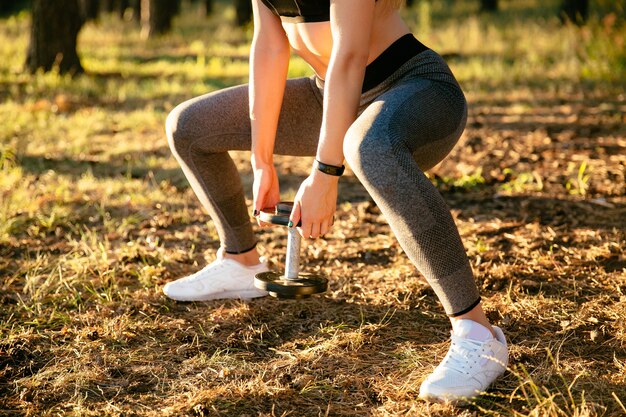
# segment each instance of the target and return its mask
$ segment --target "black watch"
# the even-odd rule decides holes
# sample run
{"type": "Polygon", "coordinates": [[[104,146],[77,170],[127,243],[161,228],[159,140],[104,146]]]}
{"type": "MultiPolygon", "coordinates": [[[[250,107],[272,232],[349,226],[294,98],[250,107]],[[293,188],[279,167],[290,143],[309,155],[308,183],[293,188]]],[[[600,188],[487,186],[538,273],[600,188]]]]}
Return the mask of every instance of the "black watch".
{"type": "Polygon", "coordinates": [[[335,176],[340,176],[344,173],[345,169],[345,165],[342,165],[341,167],[330,165],[323,163],[316,159],[315,162],[318,170],[328,175],[335,176]]]}

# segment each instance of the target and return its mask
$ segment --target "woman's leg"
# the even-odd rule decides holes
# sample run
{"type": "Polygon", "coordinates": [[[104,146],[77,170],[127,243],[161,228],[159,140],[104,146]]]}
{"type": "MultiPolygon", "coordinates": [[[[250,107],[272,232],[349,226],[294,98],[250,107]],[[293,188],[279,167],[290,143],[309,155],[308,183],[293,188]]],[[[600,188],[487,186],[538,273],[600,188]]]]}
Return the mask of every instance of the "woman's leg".
{"type": "Polygon", "coordinates": [[[444,158],[457,141],[464,127],[466,115],[465,100],[460,90],[439,82],[413,79],[395,86],[381,95],[365,109],[348,132],[344,144],[345,157],[352,169],[381,209],[404,250],[433,288],[448,315],[454,316],[466,313],[476,306],[480,300],[467,256],[448,206],[423,171],[433,166],[444,158]]]}
{"type": "MultiPolygon", "coordinates": [[[[240,177],[235,165],[228,153],[229,150],[250,150],[251,138],[248,104],[248,85],[242,85],[195,98],[179,105],[168,116],[166,124],[167,135],[170,146],[194,191],[212,219],[219,235],[221,244],[216,261],[191,275],[166,284],[163,290],[168,297],[182,301],[194,301],[221,298],[251,298],[267,295],[264,291],[257,290],[253,284],[255,274],[267,270],[266,265],[260,263],[240,177]]],[[[315,155],[322,114],[321,94],[312,79],[301,78],[287,81],[275,142],[275,153],[293,155],[315,155]]]]}
{"type": "MultiPolygon", "coordinates": [[[[234,163],[228,153],[229,150],[251,150],[251,139],[248,100],[248,85],[241,85],[201,96],[187,101],[179,105],[169,114],[166,124],[167,137],[172,151],[194,191],[216,226],[224,252],[236,254],[248,251],[256,244],[239,174],[234,163]]],[[[321,99],[312,80],[308,78],[288,80],[279,122],[274,153],[294,155],[315,155],[319,130],[321,123],[321,99]]]]}
{"type": "Polygon", "coordinates": [[[403,249],[431,285],[452,321],[453,329],[452,342],[449,352],[439,366],[425,379],[420,388],[420,397],[439,400],[472,397],[485,390],[506,368],[508,361],[506,342],[501,330],[490,325],[482,310],[472,271],[457,229],[448,207],[436,189],[423,172],[443,159],[457,141],[465,126],[467,110],[464,95],[455,83],[435,81],[422,78],[411,78],[397,83],[368,106],[351,127],[344,141],[345,157],[357,176],[377,203],[390,225],[403,249]]]}

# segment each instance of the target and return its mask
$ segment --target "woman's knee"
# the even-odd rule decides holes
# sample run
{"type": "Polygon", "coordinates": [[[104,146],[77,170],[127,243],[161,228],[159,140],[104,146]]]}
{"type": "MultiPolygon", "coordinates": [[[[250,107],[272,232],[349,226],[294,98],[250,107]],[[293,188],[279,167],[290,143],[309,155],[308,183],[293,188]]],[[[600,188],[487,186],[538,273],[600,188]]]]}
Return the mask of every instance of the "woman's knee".
{"type": "Polygon", "coordinates": [[[175,107],[167,116],[165,126],[166,134],[170,148],[174,155],[178,158],[184,157],[192,145],[199,144],[205,153],[211,153],[212,144],[210,139],[212,135],[216,134],[219,127],[217,123],[221,118],[216,114],[216,107],[205,98],[202,103],[199,99],[193,99],[182,103],[175,107]],[[198,141],[202,139],[201,143],[198,141]]]}
{"type": "Polygon", "coordinates": [[[343,147],[345,159],[357,176],[366,177],[383,164],[386,158],[390,157],[392,153],[388,141],[376,132],[379,132],[371,126],[365,127],[358,124],[354,124],[345,135],[343,147]]]}
{"type": "Polygon", "coordinates": [[[343,148],[344,157],[346,161],[353,171],[356,173],[361,165],[361,158],[359,155],[361,144],[361,138],[356,135],[349,129],[344,137],[343,148]]]}
{"type": "Polygon", "coordinates": [[[171,150],[175,156],[179,156],[182,150],[187,147],[191,140],[191,136],[185,127],[185,117],[186,107],[184,102],[174,108],[168,115],[166,119],[165,128],[167,139],[171,150]]]}
{"type": "Polygon", "coordinates": [[[179,156],[188,151],[191,146],[196,146],[204,153],[222,152],[226,150],[244,148],[245,140],[240,137],[245,136],[249,137],[250,124],[248,114],[247,85],[241,85],[206,94],[186,101],[178,105],[171,111],[166,120],[166,133],[170,147],[175,155],[179,156]],[[237,139],[224,139],[225,134],[229,134],[237,139]]]}

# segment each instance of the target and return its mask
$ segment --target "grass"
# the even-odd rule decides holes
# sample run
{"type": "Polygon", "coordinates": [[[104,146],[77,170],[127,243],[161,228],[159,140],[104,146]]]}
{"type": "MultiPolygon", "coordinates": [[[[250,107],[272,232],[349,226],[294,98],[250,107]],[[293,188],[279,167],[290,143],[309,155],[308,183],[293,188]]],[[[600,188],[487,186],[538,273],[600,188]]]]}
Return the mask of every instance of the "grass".
{"type": "MultiPolygon", "coordinates": [[[[192,272],[211,260],[220,242],[213,227],[172,157],[162,130],[165,117],[176,104],[190,97],[246,81],[249,31],[232,28],[233,11],[220,2],[215,15],[206,20],[187,4],[172,33],[156,41],[141,42],[136,24],[105,15],[98,24],[87,24],[79,35],[79,51],[87,74],[72,78],[53,73],[31,75],[23,72],[29,19],[25,13],[0,20],[0,415],[179,415],[200,416],[217,415],[614,416],[626,414],[626,187],[625,25],[607,2],[597,2],[589,26],[579,28],[558,23],[556,1],[503,1],[501,14],[477,16],[477,2],[423,2],[404,14],[421,40],[445,55],[470,100],[470,115],[464,141],[430,174],[454,213],[491,321],[504,328],[511,343],[511,371],[478,401],[458,407],[417,401],[419,384],[446,351],[448,326],[433,293],[402,252],[378,208],[350,173],[342,181],[336,226],[326,239],[303,245],[306,268],[332,277],[328,294],[298,303],[271,299],[182,304],[165,299],[159,290],[165,282],[192,272]]],[[[293,196],[311,161],[306,158],[278,157],[283,196],[293,196]]],[[[258,230],[261,248],[276,268],[283,268],[284,234],[279,230],[258,230]]],[[[251,180],[246,153],[232,153],[248,190],[251,180]]],[[[311,74],[302,60],[293,57],[290,76],[311,74]]]]}

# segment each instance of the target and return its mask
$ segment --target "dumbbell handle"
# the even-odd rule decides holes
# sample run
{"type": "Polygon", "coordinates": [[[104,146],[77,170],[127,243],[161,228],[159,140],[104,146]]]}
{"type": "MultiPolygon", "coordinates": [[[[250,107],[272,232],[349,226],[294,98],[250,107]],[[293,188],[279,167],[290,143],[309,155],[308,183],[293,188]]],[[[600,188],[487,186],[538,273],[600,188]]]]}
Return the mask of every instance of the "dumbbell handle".
{"type": "MultiPolygon", "coordinates": [[[[302,225],[299,221],[296,227],[288,228],[288,237],[285,270],[284,278],[289,279],[298,279],[300,271],[300,257],[301,237],[297,230],[297,226],[302,225]]],[[[277,225],[288,226],[290,214],[294,203],[289,202],[281,202],[272,210],[262,210],[259,216],[260,220],[269,223],[277,225]]]]}
{"type": "Polygon", "coordinates": [[[288,237],[286,258],[285,269],[285,279],[296,279],[299,277],[300,267],[300,255],[301,237],[296,228],[294,227],[288,229],[288,237]]]}

